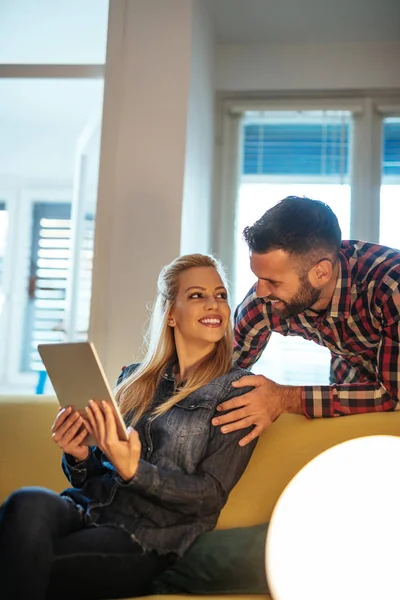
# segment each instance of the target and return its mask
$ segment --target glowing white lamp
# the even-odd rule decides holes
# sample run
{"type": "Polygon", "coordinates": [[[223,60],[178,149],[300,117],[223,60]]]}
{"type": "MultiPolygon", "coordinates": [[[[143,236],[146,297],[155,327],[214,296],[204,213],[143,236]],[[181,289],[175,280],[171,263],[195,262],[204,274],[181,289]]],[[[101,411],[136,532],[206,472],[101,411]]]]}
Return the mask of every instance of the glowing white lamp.
{"type": "Polygon", "coordinates": [[[266,565],[268,582],[274,600],[400,600],[400,438],[392,436],[371,436],[347,441],[324,452],[304,467],[287,486],[277,503],[272,516],[266,543],[266,565]]]}

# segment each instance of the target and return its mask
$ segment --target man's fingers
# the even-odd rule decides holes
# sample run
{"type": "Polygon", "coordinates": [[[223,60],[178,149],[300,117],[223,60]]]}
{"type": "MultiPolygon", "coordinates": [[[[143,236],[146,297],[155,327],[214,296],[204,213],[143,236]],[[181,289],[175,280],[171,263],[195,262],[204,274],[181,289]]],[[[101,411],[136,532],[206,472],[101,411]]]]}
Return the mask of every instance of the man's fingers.
{"type": "Polygon", "coordinates": [[[233,382],[232,381],[232,386],[236,388],[247,387],[245,386],[258,387],[263,384],[267,381],[266,378],[262,375],[251,375],[247,376],[244,376],[237,380],[233,382]]]}
{"type": "Polygon", "coordinates": [[[260,435],[265,428],[259,425],[256,425],[252,430],[252,431],[239,441],[239,445],[242,447],[245,446],[260,435]]]}
{"type": "Polygon", "coordinates": [[[250,426],[255,424],[254,417],[252,416],[247,416],[243,418],[234,422],[230,422],[229,425],[225,425],[221,427],[221,431],[223,434],[227,434],[250,426]]]}
{"type": "MultiPolygon", "coordinates": [[[[248,402],[247,398],[248,394],[244,394],[243,396],[238,396],[231,399],[222,403],[217,406],[217,411],[220,412],[230,411],[246,406],[248,402]]],[[[218,420],[222,417],[218,416],[218,420]]]]}
{"type": "Polygon", "coordinates": [[[219,415],[212,419],[212,425],[223,425],[227,423],[232,423],[245,418],[250,417],[251,413],[247,407],[241,407],[229,412],[223,415],[219,415]]]}

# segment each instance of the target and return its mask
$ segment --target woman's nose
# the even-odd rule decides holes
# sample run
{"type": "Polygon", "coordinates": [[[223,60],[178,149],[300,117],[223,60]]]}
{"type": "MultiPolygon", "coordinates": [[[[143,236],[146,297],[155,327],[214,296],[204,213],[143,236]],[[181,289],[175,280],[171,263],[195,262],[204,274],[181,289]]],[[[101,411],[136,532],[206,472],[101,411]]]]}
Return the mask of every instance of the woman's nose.
{"type": "Polygon", "coordinates": [[[217,302],[216,298],[212,295],[206,297],[206,307],[209,309],[214,308],[217,306],[217,302]]]}

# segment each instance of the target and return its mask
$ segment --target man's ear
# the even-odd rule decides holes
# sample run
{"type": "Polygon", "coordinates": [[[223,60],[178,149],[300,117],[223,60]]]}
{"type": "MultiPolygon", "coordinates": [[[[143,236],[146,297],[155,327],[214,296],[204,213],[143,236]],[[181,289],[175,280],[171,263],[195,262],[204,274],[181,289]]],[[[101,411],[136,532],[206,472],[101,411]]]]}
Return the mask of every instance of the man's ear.
{"type": "Polygon", "coordinates": [[[323,259],[311,268],[308,274],[308,277],[311,285],[315,288],[321,288],[325,286],[330,280],[332,276],[333,272],[333,265],[329,259],[323,259]]]}

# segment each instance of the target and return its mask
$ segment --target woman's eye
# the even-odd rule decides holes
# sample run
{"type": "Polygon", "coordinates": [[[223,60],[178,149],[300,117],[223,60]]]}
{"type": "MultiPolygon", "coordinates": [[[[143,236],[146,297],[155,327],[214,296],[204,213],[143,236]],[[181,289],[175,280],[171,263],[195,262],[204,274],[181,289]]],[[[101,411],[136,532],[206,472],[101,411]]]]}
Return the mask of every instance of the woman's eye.
{"type": "Polygon", "coordinates": [[[223,300],[227,300],[227,296],[228,297],[226,292],[222,292],[218,294],[217,297],[223,299],[223,300]]]}
{"type": "Polygon", "coordinates": [[[190,298],[197,299],[201,297],[202,296],[200,292],[196,292],[192,294],[188,297],[190,298]]]}

